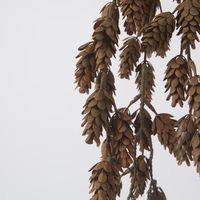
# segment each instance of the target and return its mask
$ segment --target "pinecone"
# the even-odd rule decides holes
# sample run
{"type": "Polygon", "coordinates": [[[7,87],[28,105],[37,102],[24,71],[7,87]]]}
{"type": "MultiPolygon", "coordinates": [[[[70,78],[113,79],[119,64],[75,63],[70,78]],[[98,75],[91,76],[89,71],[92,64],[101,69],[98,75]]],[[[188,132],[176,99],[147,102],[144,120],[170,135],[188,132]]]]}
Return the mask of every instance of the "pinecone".
{"type": "Polygon", "coordinates": [[[79,87],[79,92],[82,93],[89,93],[89,89],[91,88],[91,82],[94,82],[94,80],[96,76],[95,56],[94,49],[94,44],[93,42],[89,42],[79,47],[78,50],[81,51],[77,56],[76,58],[80,58],[79,59],[76,65],[75,78],[75,83],[77,83],[77,87],[79,87]]]}
{"type": "Polygon", "coordinates": [[[148,160],[144,155],[140,155],[137,159],[133,171],[131,173],[131,189],[130,194],[131,200],[134,200],[138,198],[140,194],[142,196],[144,193],[145,187],[146,189],[146,184],[148,180],[150,177],[150,170],[148,162],[148,160]]]}
{"type": "Polygon", "coordinates": [[[180,106],[183,107],[183,101],[187,100],[185,98],[186,91],[185,86],[188,79],[188,65],[187,61],[184,56],[180,55],[179,55],[175,57],[168,62],[166,71],[165,72],[165,76],[164,80],[167,80],[167,82],[165,86],[166,90],[165,92],[167,92],[169,89],[169,95],[167,96],[167,100],[171,100],[169,99],[172,98],[172,104],[171,102],[172,107],[175,107],[178,102],[180,106]]]}
{"type": "Polygon", "coordinates": [[[139,33],[142,28],[152,20],[155,15],[157,7],[159,6],[160,2],[159,0],[151,0],[147,1],[143,0],[120,0],[120,5],[122,14],[125,19],[124,25],[126,33],[130,35],[131,35],[134,33],[139,33]]]}
{"type": "Polygon", "coordinates": [[[199,39],[197,35],[197,33],[200,33],[200,1],[198,0],[184,0],[183,2],[178,5],[176,9],[178,10],[177,17],[176,16],[177,23],[176,25],[179,30],[177,34],[178,35],[182,34],[181,40],[181,44],[182,50],[187,49],[190,44],[192,48],[195,49],[195,40],[199,41],[199,39]]]}
{"type": "Polygon", "coordinates": [[[173,32],[175,27],[175,20],[173,14],[169,12],[163,12],[155,17],[152,22],[149,23],[143,30],[143,34],[141,48],[142,51],[147,53],[147,56],[150,57],[153,52],[156,52],[157,55],[163,57],[166,55],[166,51],[169,50],[169,43],[173,32]]]}
{"type": "Polygon", "coordinates": [[[147,62],[141,63],[136,67],[136,76],[137,74],[136,80],[135,82],[139,91],[142,92],[142,88],[144,88],[144,94],[147,101],[148,99],[149,103],[152,99],[152,92],[154,92],[154,85],[155,87],[154,80],[155,78],[154,73],[154,69],[150,62],[146,61],[147,62]],[[141,81],[142,80],[143,68],[144,70],[144,86],[141,81]]]}
{"type": "Polygon", "coordinates": [[[197,167],[196,169],[197,173],[199,173],[200,175],[200,135],[198,131],[197,133],[193,135],[191,142],[192,150],[192,154],[194,162],[197,167]]]}
{"type": "Polygon", "coordinates": [[[118,44],[118,35],[120,32],[118,25],[118,17],[119,19],[118,9],[115,4],[111,5],[114,3],[110,3],[102,9],[102,17],[96,20],[96,21],[94,25],[94,32],[92,36],[94,41],[95,46],[96,64],[97,69],[107,69],[111,64],[111,57],[115,55],[116,51],[116,47],[114,46],[118,44]],[[114,5],[114,12],[111,8],[111,6],[113,7],[114,5]]]}
{"type": "Polygon", "coordinates": [[[92,167],[89,171],[93,172],[90,178],[91,188],[90,193],[94,193],[91,199],[89,200],[115,200],[117,195],[118,195],[119,197],[121,188],[120,175],[118,169],[113,165],[111,161],[101,161],[92,167]]]}
{"type": "Polygon", "coordinates": [[[191,115],[186,115],[177,121],[177,127],[178,127],[176,135],[177,139],[176,146],[174,150],[174,154],[177,160],[179,165],[180,165],[185,161],[188,166],[190,165],[190,161],[192,161],[192,155],[191,140],[196,130],[196,126],[193,119],[191,115]]]}
{"type": "Polygon", "coordinates": [[[135,152],[136,150],[134,146],[135,138],[131,126],[131,117],[129,113],[126,109],[119,109],[117,113],[115,113],[111,119],[112,135],[112,139],[111,143],[112,148],[112,152],[116,160],[122,168],[127,168],[132,164],[135,157],[135,152]]]}
{"type": "Polygon", "coordinates": [[[133,69],[134,66],[136,66],[136,64],[138,61],[140,57],[140,43],[138,39],[134,37],[131,37],[126,39],[123,45],[120,49],[122,51],[120,55],[120,67],[119,72],[120,78],[124,78],[129,79],[129,76],[131,76],[133,69]]]}
{"type": "Polygon", "coordinates": [[[84,107],[82,114],[85,114],[85,117],[82,119],[84,120],[81,126],[85,126],[83,133],[83,135],[86,135],[87,137],[85,141],[87,142],[85,143],[92,144],[94,139],[97,145],[100,145],[100,137],[102,134],[103,128],[108,131],[109,127],[109,112],[112,112],[113,98],[105,91],[107,90],[99,89],[93,93],[89,96],[84,107]]]}
{"type": "Polygon", "coordinates": [[[190,111],[194,111],[194,115],[198,118],[200,117],[200,83],[199,76],[194,76],[190,79],[189,79],[187,91],[187,99],[189,96],[189,101],[190,111]]]}
{"type": "Polygon", "coordinates": [[[154,135],[157,134],[159,140],[162,145],[164,145],[165,150],[167,148],[168,148],[171,155],[174,151],[174,150],[176,143],[176,135],[175,128],[176,120],[172,119],[172,117],[174,117],[169,114],[165,113],[161,113],[157,115],[156,116],[153,122],[153,131],[154,135]]]}
{"type": "Polygon", "coordinates": [[[145,149],[146,150],[150,151],[150,144],[151,146],[149,139],[153,133],[152,132],[152,122],[150,114],[144,109],[143,111],[139,111],[139,112],[136,116],[135,120],[133,124],[134,124],[136,137],[136,142],[139,143],[140,147],[140,150],[143,154],[145,149]]]}

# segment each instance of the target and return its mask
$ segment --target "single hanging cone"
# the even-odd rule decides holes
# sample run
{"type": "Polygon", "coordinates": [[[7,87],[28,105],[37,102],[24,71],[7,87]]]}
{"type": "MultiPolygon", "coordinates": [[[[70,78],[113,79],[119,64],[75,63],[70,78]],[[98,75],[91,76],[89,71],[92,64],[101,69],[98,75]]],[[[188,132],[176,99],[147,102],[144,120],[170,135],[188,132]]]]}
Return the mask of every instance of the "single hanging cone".
{"type": "Polygon", "coordinates": [[[89,171],[93,172],[90,178],[90,182],[91,186],[90,193],[93,193],[93,195],[91,199],[89,200],[115,200],[117,195],[119,196],[120,194],[121,186],[120,175],[118,169],[109,161],[101,161],[92,167],[89,171]]]}
{"type": "Polygon", "coordinates": [[[190,166],[190,161],[192,161],[192,153],[191,140],[196,130],[196,126],[193,119],[191,115],[187,115],[178,120],[177,125],[178,129],[177,130],[176,136],[177,138],[176,142],[176,146],[174,150],[174,154],[177,160],[179,165],[180,165],[184,162],[186,162],[187,165],[190,166]]]}
{"type": "Polygon", "coordinates": [[[156,51],[156,55],[163,57],[165,57],[166,53],[169,49],[169,43],[173,33],[175,26],[175,20],[173,14],[169,12],[163,12],[155,17],[152,22],[149,23],[143,30],[143,35],[142,39],[141,50],[144,52],[146,52],[148,57],[151,57],[152,53],[156,51]]]}
{"type": "Polygon", "coordinates": [[[176,19],[177,23],[176,25],[179,30],[177,34],[177,35],[181,35],[181,46],[182,50],[187,50],[188,46],[190,46],[194,49],[196,48],[195,45],[195,41],[198,41],[199,43],[199,37],[198,39],[197,33],[200,33],[200,1],[196,0],[185,0],[177,6],[177,14],[176,19]]]}
{"type": "Polygon", "coordinates": [[[112,112],[113,99],[112,98],[104,89],[97,89],[96,91],[89,96],[84,106],[84,109],[82,113],[82,114],[86,115],[84,116],[82,126],[84,126],[84,130],[83,133],[84,137],[86,135],[87,137],[85,141],[87,142],[85,143],[92,144],[94,140],[98,146],[99,144],[100,146],[100,137],[102,133],[104,127],[106,131],[109,127],[109,112],[112,112]]]}
{"type": "Polygon", "coordinates": [[[173,108],[174,107],[178,104],[182,107],[183,107],[183,102],[187,99],[185,98],[186,94],[186,83],[189,77],[188,66],[187,60],[186,60],[184,56],[180,55],[179,55],[175,57],[168,62],[166,71],[165,72],[165,76],[164,80],[168,81],[167,82],[165,86],[166,90],[165,92],[169,91],[169,93],[167,97],[167,100],[173,99],[171,104],[173,108]]]}
{"type": "Polygon", "coordinates": [[[104,7],[101,12],[102,12],[102,17],[101,17],[95,21],[94,28],[94,32],[92,36],[95,46],[95,52],[96,66],[97,70],[101,70],[106,69],[111,65],[111,57],[115,55],[116,51],[116,46],[118,43],[118,35],[120,32],[118,25],[119,14],[118,13],[118,9],[114,3],[110,3],[105,6],[104,7]]]}
{"type": "Polygon", "coordinates": [[[140,149],[141,152],[144,153],[144,150],[150,151],[150,145],[151,145],[149,140],[152,134],[153,134],[152,129],[152,122],[150,114],[145,110],[144,110],[142,114],[142,111],[139,111],[136,116],[134,121],[133,124],[135,128],[136,140],[139,145],[140,149]],[[142,123],[143,121],[143,125],[142,123]]]}
{"type": "Polygon", "coordinates": [[[131,127],[132,122],[131,121],[131,117],[128,111],[124,108],[125,109],[119,109],[118,112],[113,115],[111,119],[111,126],[112,138],[111,142],[112,148],[112,152],[116,160],[122,168],[128,168],[133,162],[135,158],[136,149],[135,148],[135,136],[133,135],[133,131],[131,127]]]}
{"type": "Polygon", "coordinates": [[[198,118],[200,118],[200,81],[198,76],[194,76],[190,78],[188,82],[187,93],[187,98],[189,98],[189,105],[191,113],[193,110],[193,114],[198,118]]]}
{"type": "Polygon", "coordinates": [[[155,87],[154,80],[155,78],[154,73],[154,69],[151,63],[147,61],[144,63],[140,63],[136,68],[136,80],[135,82],[137,86],[137,88],[141,93],[141,87],[144,87],[144,95],[146,99],[146,100],[150,102],[152,99],[152,94],[154,91],[154,85],[155,87]],[[143,68],[145,68],[144,73],[144,85],[142,85],[142,72],[143,68]]]}
{"type": "Polygon", "coordinates": [[[137,199],[138,197],[143,195],[145,190],[148,179],[150,179],[150,168],[148,163],[148,159],[143,155],[142,155],[137,158],[136,163],[132,172],[131,173],[131,179],[132,191],[130,191],[131,199],[137,199]]]}
{"type": "Polygon", "coordinates": [[[135,67],[139,59],[141,54],[140,51],[140,43],[138,39],[134,37],[130,37],[132,38],[127,38],[124,43],[122,47],[121,49],[120,47],[121,52],[120,57],[120,65],[119,74],[120,78],[124,78],[129,79],[130,75],[131,76],[133,69],[134,71],[134,65],[135,67]]]}
{"type": "Polygon", "coordinates": [[[75,83],[77,84],[77,88],[79,88],[79,92],[82,93],[89,93],[89,89],[91,88],[91,83],[95,81],[94,80],[96,76],[96,68],[95,57],[94,48],[94,44],[93,42],[89,42],[85,44],[81,46],[80,46],[78,50],[80,51],[76,58],[80,58],[79,59],[76,65],[75,78],[75,83]]]}
{"type": "Polygon", "coordinates": [[[175,129],[176,125],[176,120],[172,119],[172,117],[174,117],[169,114],[165,113],[161,113],[157,115],[156,116],[153,122],[153,130],[154,136],[156,133],[160,142],[164,147],[165,149],[168,148],[171,155],[174,151],[175,147],[177,138],[176,137],[176,133],[175,129]]]}

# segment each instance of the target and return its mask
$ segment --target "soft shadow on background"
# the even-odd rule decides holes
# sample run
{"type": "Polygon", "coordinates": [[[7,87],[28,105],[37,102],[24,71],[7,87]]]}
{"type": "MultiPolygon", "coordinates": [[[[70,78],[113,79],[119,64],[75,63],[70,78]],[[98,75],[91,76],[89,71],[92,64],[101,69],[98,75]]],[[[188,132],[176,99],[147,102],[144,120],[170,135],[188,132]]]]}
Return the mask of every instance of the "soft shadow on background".
{"type": "MultiPolygon", "coordinates": [[[[99,150],[94,146],[86,145],[82,136],[81,121],[81,112],[86,96],[75,91],[74,79],[75,59],[77,47],[91,39],[93,22],[99,15],[99,11],[107,1],[101,1],[87,0],[83,1],[45,0],[9,0],[0,2],[0,200],[45,200],[88,199],[89,176],[88,169],[100,159],[99,150]]],[[[194,167],[177,166],[175,159],[171,156],[160,145],[155,137],[154,175],[164,190],[169,200],[198,200],[200,195],[199,178],[194,167]]],[[[153,102],[159,112],[170,112],[178,118],[187,112],[187,105],[182,109],[172,109],[169,102],[165,102],[163,75],[167,61],[179,53],[178,39],[174,39],[171,47],[172,51],[167,53],[168,59],[162,60],[158,57],[151,59],[156,71],[156,91],[153,102]]],[[[130,81],[121,80],[117,77],[117,106],[125,106],[137,92],[133,84],[134,78],[130,81]]],[[[174,2],[163,0],[163,10],[173,10],[174,2]]],[[[125,179],[121,200],[126,198],[129,184],[128,178],[125,179]]],[[[112,67],[116,76],[118,68],[117,58],[112,67]]],[[[127,36],[121,34],[120,40],[127,36]]],[[[195,58],[198,59],[198,54],[194,53],[195,58]]]]}

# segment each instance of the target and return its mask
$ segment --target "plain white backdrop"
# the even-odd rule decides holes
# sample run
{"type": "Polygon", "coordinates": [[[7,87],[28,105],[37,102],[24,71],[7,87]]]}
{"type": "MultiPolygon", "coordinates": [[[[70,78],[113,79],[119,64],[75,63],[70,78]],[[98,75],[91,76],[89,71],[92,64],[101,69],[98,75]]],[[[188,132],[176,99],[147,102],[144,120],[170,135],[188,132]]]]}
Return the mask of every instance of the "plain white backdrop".
{"type": "MultiPolygon", "coordinates": [[[[88,171],[90,167],[100,160],[99,150],[94,146],[86,145],[82,136],[81,121],[81,112],[86,96],[78,93],[74,84],[75,58],[78,46],[91,40],[93,21],[99,17],[99,12],[103,5],[109,1],[103,0],[99,1],[89,0],[82,1],[52,0],[0,0],[0,200],[44,200],[89,199],[88,191],[89,183],[88,179],[90,175],[88,171]]],[[[169,200],[198,200],[200,195],[200,180],[195,167],[177,166],[175,159],[164,150],[155,137],[154,142],[155,151],[154,164],[154,174],[159,184],[164,190],[169,200]]],[[[158,112],[169,112],[178,117],[183,116],[188,111],[187,103],[184,109],[174,109],[170,107],[170,103],[165,101],[164,86],[163,79],[167,61],[179,53],[179,44],[178,39],[173,39],[172,51],[167,53],[168,59],[155,58],[151,59],[156,72],[156,88],[153,102],[158,112]]],[[[134,75],[131,81],[121,80],[117,77],[118,59],[116,59],[112,67],[116,75],[117,99],[117,106],[126,106],[131,99],[137,92],[134,85],[134,75]]],[[[129,185],[129,179],[125,177],[121,200],[126,198],[129,185]]],[[[173,10],[175,5],[172,1],[163,0],[163,10],[173,10]]],[[[193,54],[197,62],[199,52],[193,54]]],[[[127,36],[121,34],[120,40],[127,36]]]]}

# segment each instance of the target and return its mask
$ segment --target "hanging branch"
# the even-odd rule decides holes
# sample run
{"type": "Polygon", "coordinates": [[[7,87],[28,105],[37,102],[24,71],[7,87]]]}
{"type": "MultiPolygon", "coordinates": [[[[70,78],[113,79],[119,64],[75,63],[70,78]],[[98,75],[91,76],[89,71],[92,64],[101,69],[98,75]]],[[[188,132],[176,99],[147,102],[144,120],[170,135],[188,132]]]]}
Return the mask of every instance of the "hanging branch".
{"type": "Polygon", "coordinates": [[[200,25],[200,1],[194,0],[177,0],[178,5],[175,8],[173,12],[163,12],[162,6],[160,0],[134,0],[130,1],[124,0],[113,0],[101,8],[100,16],[94,23],[94,30],[92,36],[92,40],[79,47],[78,61],[76,65],[75,76],[76,87],[79,88],[79,92],[88,94],[95,85],[94,90],[87,99],[82,114],[84,115],[82,125],[86,143],[91,144],[96,143],[99,147],[101,144],[101,161],[94,165],[90,170],[92,174],[90,179],[92,196],[90,200],[115,200],[120,194],[122,184],[121,179],[125,174],[130,174],[131,182],[127,200],[135,200],[144,195],[145,190],[149,183],[149,189],[147,193],[147,200],[153,200],[158,199],[163,200],[167,199],[162,189],[158,186],[156,181],[153,176],[153,164],[154,148],[152,142],[152,135],[157,135],[159,141],[170,154],[174,155],[179,165],[185,162],[189,166],[193,161],[197,168],[197,173],[200,173],[200,80],[195,63],[192,59],[191,48],[196,50],[196,41],[199,41],[200,25]],[[154,68],[148,60],[155,54],[165,59],[167,53],[170,49],[170,43],[175,27],[178,31],[177,36],[181,35],[180,48],[180,54],[172,57],[167,64],[164,81],[166,81],[165,87],[168,94],[167,100],[171,102],[172,108],[177,106],[184,107],[184,102],[188,100],[189,108],[189,114],[181,117],[177,122],[170,113],[158,113],[156,108],[152,105],[152,101],[155,84],[154,68]],[[112,72],[112,58],[116,56],[118,44],[118,37],[120,33],[119,22],[119,11],[122,14],[124,23],[124,31],[130,36],[124,40],[119,56],[120,61],[118,74],[121,79],[131,79],[133,74],[136,75],[135,82],[138,92],[125,108],[117,108],[115,100],[116,93],[115,80],[115,76],[112,72]],[[140,101],[139,107],[131,113],[130,109],[133,104],[140,101]],[[139,63],[142,52],[144,55],[143,62],[139,63]],[[103,143],[101,140],[105,134],[103,143]],[[159,8],[159,14],[156,13],[159,8]],[[149,155],[148,159],[145,154],[149,155]],[[152,114],[154,118],[152,121],[152,114]]]}

